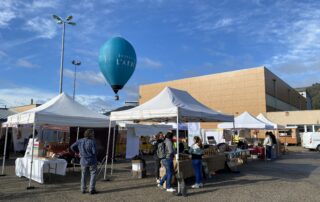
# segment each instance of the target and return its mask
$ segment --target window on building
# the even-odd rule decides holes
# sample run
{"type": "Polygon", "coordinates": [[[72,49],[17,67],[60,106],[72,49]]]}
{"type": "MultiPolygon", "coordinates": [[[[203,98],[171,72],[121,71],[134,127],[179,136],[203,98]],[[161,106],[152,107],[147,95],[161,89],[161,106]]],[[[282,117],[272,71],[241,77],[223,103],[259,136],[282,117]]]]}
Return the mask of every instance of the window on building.
{"type": "Polygon", "coordinates": [[[297,126],[298,128],[298,132],[301,133],[305,132],[305,130],[304,125],[299,125],[297,126]]]}
{"type": "Polygon", "coordinates": [[[315,125],[315,132],[320,132],[320,125],[315,125]]]}
{"type": "Polygon", "coordinates": [[[312,125],[307,125],[307,132],[313,132],[313,128],[312,125]]]}

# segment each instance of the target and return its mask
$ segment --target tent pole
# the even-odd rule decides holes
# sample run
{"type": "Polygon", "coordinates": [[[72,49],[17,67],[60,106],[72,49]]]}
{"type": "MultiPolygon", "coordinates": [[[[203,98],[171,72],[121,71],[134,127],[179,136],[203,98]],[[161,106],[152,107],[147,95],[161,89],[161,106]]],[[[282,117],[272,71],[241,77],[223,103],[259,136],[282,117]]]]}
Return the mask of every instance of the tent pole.
{"type": "MultiPolygon", "coordinates": [[[[181,177],[180,174],[179,156],[179,111],[177,114],[177,124],[176,133],[177,149],[177,154],[176,158],[177,164],[177,173],[179,178],[181,177]]],[[[178,194],[180,191],[180,180],[178,180],[178,194]]]]}
{"type": "Polygon", "coordinates": [[[33,137],[32,141],[31,154],[31,159],[30,170],[29,183],[27,189],[32,189],[35,187],[31,186],[32,171],[33,165],[34,150],[34,146],[35,130],[35,123],[33,123],[33,134],[32,139],[33,137]]]}
{"type": "Polygon", "coordinates": [[[79,138],[79,125],[77,128],[77,139],[76,140],[80,139],[79,138]]]}
{"type": "Polygon", "coordinates": [[[113,170],[114,158],[114,154],[115,150],[114,152],[115,148],[115,133],[116,127],[114,127],[113,134],[113,143],[112,152],[111,161],[112,159],[111,164],[111,177],[113,174],[113,170]]]}
{"type": "Polygon", "coordinates": [[[107,144],[107,148],[105,160],[104,176],[104,180],[108,180],[106,179],[107,175],[107,167],[108,161],[109,151],[109,147],[111,132],[111,120],[110,118],[108,132],[107,144]]]}
{"type": "Polygon", "coordinates": [[[236,131],[235,126],[235,117],[233,120],[233,130],[231,142],[231,146],[233,143],[234,136],[235,134],[235,129],[236,131]]]}
{"type": "Polygon", "coordinates": [[[2,176],[6,175],[4,174],[5,164],[6,154],[7,146],[8,132],[8,124],[6,128],[5,138],[4,149],[3,156],[2,169],[1,176],[2,176]]]}

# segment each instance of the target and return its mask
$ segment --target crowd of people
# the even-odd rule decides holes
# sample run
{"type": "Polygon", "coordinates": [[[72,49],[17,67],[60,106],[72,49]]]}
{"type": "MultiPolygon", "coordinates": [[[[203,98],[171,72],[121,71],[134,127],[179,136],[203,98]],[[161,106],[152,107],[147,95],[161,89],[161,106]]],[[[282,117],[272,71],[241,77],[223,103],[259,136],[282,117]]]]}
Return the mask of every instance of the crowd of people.
{"type": "MultiPolygon", "coordinates": [[[[165,135],[160,131],[150,142],[153,146],[153,155],[155,166],[155,174],[157,186],[162,189],[165,182],[166,184],[165,188],[167,192],[174,192],[177,190],[172,187],[171,181],[174,175],[174,158],[177,151],[177,147],[173,140],[173,133],[169,132],[165,135]],[[161,179],[160,171],[161,163],[165,169],[165,173],[161,179]]],[[[86,176],[90,174],[90,179],[89,194],[96,194],[97,192],[95,188],[97,171],[96,143],[94,139],[94,131],[91,129],[87,129],[84,134],[84,138],[78,140],[70,147],[73,152],[80,154],[81,158],[80,164],[82,173],[81,178],[81,192],[86,194],[87,190],[86,176]]],[[[191,155],[192,165],[195,178],[195,184],[191,186],[193,189],[203,188],[203,164],[202,157],[204,153],[204,147],[199,136],[194,136],[193,140],[193,144],[189,147],[188,154],[191,155]]],[[[276,156],[275,149],[277,143],[275,135],[271,132],[267,132],[266,137],[263,143],[266,149],[266,159],[270,160],[276,156]]],[[[184,152],[184,144],[179,145],[179,153],[184,152]]]]}
{"type": "MultiPolygon", "coordinates": [[[[165,135],[161,132],[154,137],[151,142],[153,146],[155,165],[155,173],[157,185],[159,188],[163,188],[163,184],[166,183],[166,191],[171,192],[177,191],[172,187],[171,183],[174,172],[174,167],[173,162],[174,156],[177,152],[177,147],[173,142],[173,134],[170,132],[165,135]],[[159,171],[162,164],[165,168],[165,174],[161,179],[159,171]]],[[[192,164],[196,178],[195,184],[191,188],[200,188],[203,186],[202,177],[202,162],[203,148],[202,141],[199,136],[194,136],[194,144],[190,148],[188,152],[192,157],[192,164]]],[[[181,154],[184,149],[184,145],[179,143],[179,150],[181,154]]]]}

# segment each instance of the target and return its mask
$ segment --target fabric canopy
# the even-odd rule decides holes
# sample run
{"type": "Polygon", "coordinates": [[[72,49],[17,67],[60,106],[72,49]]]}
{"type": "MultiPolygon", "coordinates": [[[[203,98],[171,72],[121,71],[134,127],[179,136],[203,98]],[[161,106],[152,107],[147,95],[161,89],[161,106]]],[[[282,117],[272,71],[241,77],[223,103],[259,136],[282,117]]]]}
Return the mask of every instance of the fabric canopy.
{"type": "Polygon", "coordinates": [[[6,124],[34,124],[41,125],[45,124],[63,126],[68,126],[91,127],[108,127],[108,117],[98,113],[90,110],[84,106],[73,100],[71,97],[64,93],[62,93],[40,106],[21,113],[16,114],[8,117],[6,124]]]}
{"type": "Polygon", "coordinates": [[[174,122],[178,116],[180,122],[203,122],[228,121],[233,122],[233,116],[223,114],[215,111],[207,107],[196,100],[190,94],[185,91],[175,89],[173,88],[167,87],[152,99],[145,103],[137,107],[128,110],[117,112],[112,112],[110,118],[111,121],[124,120],[130,120],[137,121],[144,120],[149,121],[166,122],[170,121],[174,122]]]}
{"type": "Polygon", "coordinates": [[[164,135],[172,129],[172,126],[168,125],[156,124],[142,124],[126,123],[122,123],[118,125],[126,128],[131,128],[134,130],[135,136],[152,136],[158,134],[159,132],[163,132],[164,135]]]}
{"type": "Polygon", "coordinates": [[[279,125],[275,123],[272,122],[268,119],[261,113],[256,117],[256,118],[262,122],[272,127],[272,129],[276,130],[277,129],[285,129],[285,127],[281,125],[279,125]]]}
{"type": "Polygon", "coordinates": [[[234,124],[231,122],[227,122],[218,124],[218,128],[227,129],[234,129],[232,128],[239,129],[268,129],[273,126],[271,126],[265,123],[264,123],[257,119],[249,113],[247,112],[245,112],[235,118],[234,120],[234,124]]]}

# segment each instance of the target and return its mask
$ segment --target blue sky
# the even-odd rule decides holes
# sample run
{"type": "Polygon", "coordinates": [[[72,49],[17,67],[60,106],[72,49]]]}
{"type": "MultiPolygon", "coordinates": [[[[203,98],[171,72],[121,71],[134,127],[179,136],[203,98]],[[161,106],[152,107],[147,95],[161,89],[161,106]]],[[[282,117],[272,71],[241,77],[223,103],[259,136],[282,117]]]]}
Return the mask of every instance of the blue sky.
{"type": "Polygon", "coordinates": [[[121,105],[125,100],[137,100],[139,84],[144,84],[241,69],[264,65],[294,87],[306,86],[319,81],[320,77],[320,1],[280,0],[193,0],[92,0],[0,0],[0,107],[4,105],[11,106],[28,104],[31,98],[41,104],[59,93],[59,76],[61,35],[62,27],[52,19],[52,13],[64,17],[72,14],[77,27],[66,26],[64,91],[72,95],[73,67],[71,63],[73,59],[81,60],[82,64],[78,69],[77,100],[95,110],[108,109],[121,105]],[[121,100],[116,103],[113,99],[113,93],[99,71],[98,60],[99,50],[103,43],[114,36],[121,36],[127,39],[135,48],[138,60],[136,70],[124,89],[120,93],[121,100]]]}

